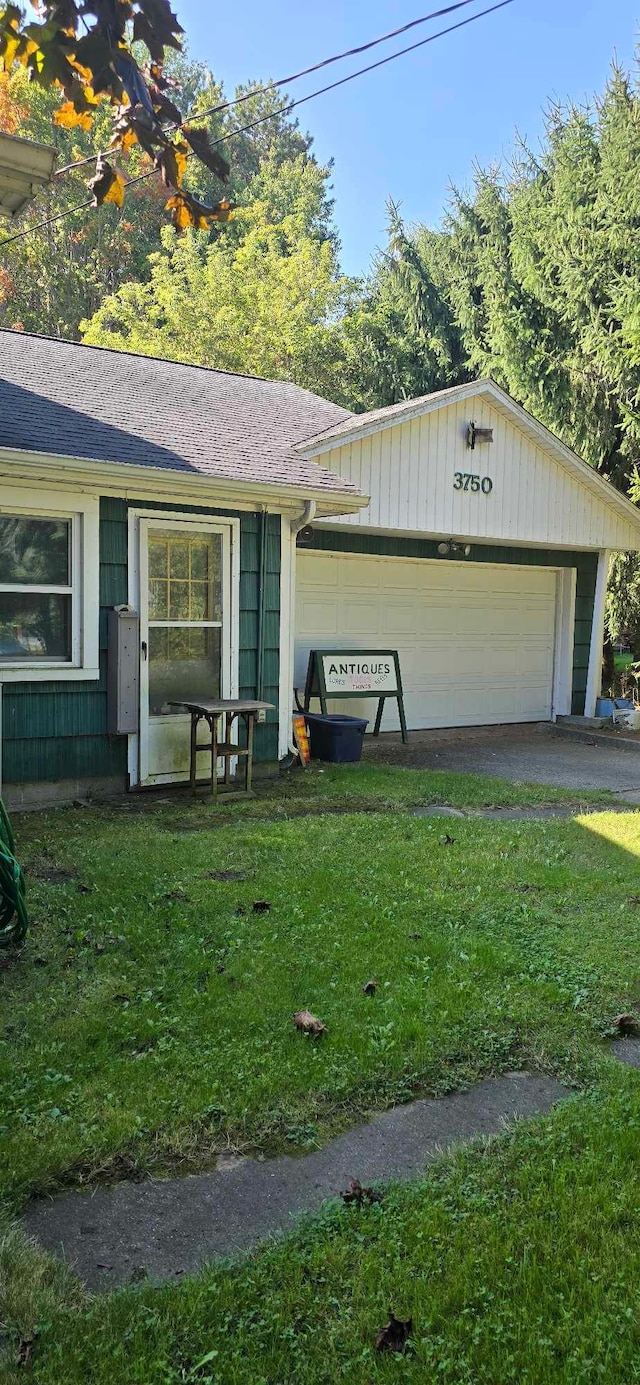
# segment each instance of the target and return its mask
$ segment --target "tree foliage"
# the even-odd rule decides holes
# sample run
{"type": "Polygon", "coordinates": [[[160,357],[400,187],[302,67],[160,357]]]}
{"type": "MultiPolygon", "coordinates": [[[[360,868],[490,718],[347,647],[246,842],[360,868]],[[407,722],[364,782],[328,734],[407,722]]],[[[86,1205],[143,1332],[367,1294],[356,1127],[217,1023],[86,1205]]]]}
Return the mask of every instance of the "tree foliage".
{"type": "MultiPolygon", "coordinates": [[[[555,105],[548,110],[544,137],[537,153],[521,145],[509,168],[479,170],[471,193],[456,192],[439,232],[417,227],[400,233],[410,249],[397,256],[398,230],[392,227],[387,268],[375,285],[373,312],[380,313],[391,281],[393,302],[400,313],[402,337],[415,340],[416,325],[425,320],[428,336],[437,324],[447,324],[444,340],[456,349],[434,358],[442,385],[459,371],[459,378],[490,375],[533,414],[634,499],[640,500],[636,469],[640,466],[640,94],[633,78],[614,67],[603,96],[590,108],[555,105]]],[[[640,659],[640,580],[636,556],[613,560],[607,620],[612,636],[625,626],[632,632],[635,656],[640,659]]],[[[386,402],[399,383],[389,384],[389,333],[379,354],[383,376],[370,392],[386,402]]],[[[418,359],[430,358],[419,348],[418,359]]]]}
{"type": "Polygon", "coordinates": [[[165,227],[162,249],[150,257],[151,273],[147,283],[129,282],[108,298],[84,329],[85,342],[280,379],[291,380],[323,394],[337,395],[344,358],[340,318],[353,284],[338,273],[336,247],[328,231],[327,171],[303,154],[279,165],[275,157],[263,162],[253,185],[253,196],[237,214],[229,234],[211,241],[206,234],[192,231],[182,238],[165,227]]]}
{"type": "MultiPolygon", "coordinates": [[[[0,325],[77,339],[81,320],[92,317],[106,297],[112,295],[128,279],[146,280],[149,275],[148,255],[158,247],[166,194],[158,177],[130,186],[124,208],[106,204],[97,216],[81,210],[9,244],[4,251],[0,273],[0,325]]],[[[211,140],[230,133],[240,125],[267,116],[265,123],[250,133],[234,136],[228,194],[233,202],[246,200],[265,160],[276,168],[309,149],[311,141],[282,110],[273,93],[260,94],[261,83],[253,83],[236,94],[250,94],[242,107],[221,112],[203,122],[211,140]]],[[[95,154],[107,144],[111,114],[107,103],[89,131],[76,128],[69,130],[52,124],[58,100],[56,94],[29,82],[23,70],[16,70],[9,76],[0,74],[0,128],[36,140],[56,143],[60,167],[95,154]]],[[[226,101],[225,92],[206,66],[183,55],[171,54],[166,69],[175,85],[176,100],[192,118],[198,111],[226,101]]],[[[81,167],[47,186],[20,222],[25,230],[84,200],[84,171],[81,167]]],[[[215,175],[193,159],[184,179],[195,196],[208,202],[215,194],[215,175]]],[[[126,157],[127,171],[131,177],[150,165],[142,151],[134,148],[126,157]]],[[[211,237],[231,232],[233,222],[221,232],[213,227],[211,237]]]]}
{"type": "Polygon", "coordinates": [[[0,8],[0,71],[9,74],[19,65],[36,85],[65,98],[57,103],[52,120],[62,128],[90,131],[96,121],[104,122],[106,104],[112,113],[106,151],[98,154],[94,174],[87,182],[95,207],[108,203],[123,206],[127,181],[114,159],[138,147],[153,161],[171,195],[165,204],[179,230],[189,225],[203,229],[218,221],[227,221],[231,205],[226,197],[209,206],[196,198],[185,184],[183,175],[192,154],[223,183],[228,179],[229,166],[223,153],[201,125],[190,124],[173,98],[174,84],[164,71],[166,49],[180,51],[182,29],[167,0],[33,0],[34,19],[13,2],[0,8]],[[140,49],[149,56],[144,66],[139,61],[140,49]]]}

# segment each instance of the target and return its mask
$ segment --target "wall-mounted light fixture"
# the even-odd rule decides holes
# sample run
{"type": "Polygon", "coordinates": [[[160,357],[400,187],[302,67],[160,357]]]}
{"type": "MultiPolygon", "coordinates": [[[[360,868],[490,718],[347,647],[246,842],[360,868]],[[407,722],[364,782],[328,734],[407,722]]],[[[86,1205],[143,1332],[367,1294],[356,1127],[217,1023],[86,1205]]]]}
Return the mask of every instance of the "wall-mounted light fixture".
{"type": "Polygon", "coordinates": [[[469,557],[471,553],[471,543],[462,544],[451,541],[443,541],[437,545],[437,551],[440,556],[446,556],[469,557]]]}
{"type": "Polygon", "coordinates": [[[493,440],[493,428],[478,428],[473,421],[468,424],[467,435],[467,445],[471,450],[475,449],[476,445],[491,443],[493,440]]]}

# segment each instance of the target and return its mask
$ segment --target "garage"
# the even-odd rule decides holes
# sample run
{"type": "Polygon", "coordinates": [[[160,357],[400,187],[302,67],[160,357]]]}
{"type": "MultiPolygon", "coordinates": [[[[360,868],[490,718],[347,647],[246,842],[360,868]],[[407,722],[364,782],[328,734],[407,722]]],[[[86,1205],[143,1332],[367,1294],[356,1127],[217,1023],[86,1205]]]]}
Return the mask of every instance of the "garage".
{"type": "MultiPolygon", "coordinates": [[[[601,685],[605,601],[610,552],[640,548],[640,513],[625,496],[508,396],[494,381],[480,380],[346,419],[295,447],[297,453],[352,483],[364,498],[356,513],[302,525],[292,560],[293,683],[303,689],[309,651],[397,651],[399,655],[408,728],[413,729],[551,721],[564,715],[593,716],[601,685]]],[[[328,708],[375,718],[375,702],[351,698],[328,708]]],[[[397,707],[387,702],[382,729],[398,730],[397,707]]]]}
{"type": "MultiPolygon", "coordinates": [[[[298,687],[302,687],[310,648],[397,649],[400,657],[408,729],[550,720],[552,713],[559,574],[554,569],[459,563],[301,550],[298,555],[295,675],[298,687]]],[[[332,702],[332,709],[372,718],[373,702],[332,702]]],[[[398,730],[397,707],[390,702],[384,712],[382,730],[398,730]]]]}

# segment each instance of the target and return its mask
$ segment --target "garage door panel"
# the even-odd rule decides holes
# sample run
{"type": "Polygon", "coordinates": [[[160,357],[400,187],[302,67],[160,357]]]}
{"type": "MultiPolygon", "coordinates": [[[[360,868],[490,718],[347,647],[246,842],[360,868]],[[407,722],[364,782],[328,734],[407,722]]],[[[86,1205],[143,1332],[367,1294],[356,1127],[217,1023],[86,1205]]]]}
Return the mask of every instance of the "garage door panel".
{"type": "Polygon", "coordinates": [[[365,599],[351,600],[347,598],[343,601],[342,610],[343,614],[342,629],[344,635],[355,637],[357,647],[366,647],[367,642],[372,639],[377,640],[379,632],[379,604],[365,599]]]}
{"type": "Polygon", "coordinates": [[[335,638],[338,634],[342,624],[342,612],[337,603],[328,595],[324,600],[320,597],[313,599],[304,598],[300,608],[300,620],[301,628],[312,630],[316,639],[323,640],[327,637],[335,638]]]}
{"type": "Polygon", "coordinates": [[[397,599],[391,599],[388,604],[381,604],[379,618],[379,632],[397,643],[403,635],[410,637],[415,636],[415,609],[413,604],[408,602],[398,602],[397,599]]]}
{"type": "Polygon", "coordinates": [[[531,646],[520,649],[519,667],[521,676],[536,682],[544,682],[545,676],[552,660],[552,649],[548,646],[531,646]]]}
{"type": "MultiPolygon", "coordinates": [[[[301,551],[298,556],[298,593],[296,631],[296,685],[303,679],[310,647],[399,649],[408,725],[411,729],[548,719],[551,714],[554,650],[556,573],[534,568],[498,567],[301,551]],[[331,579],[323,599],[320,592],[331,564],[331,579]]],[[[374,725],[376,699],[332,701],[330,709],[365,716],[374,725]]],[[[382,729],[398,730],[397,706],[387,702],[383,716],[382,729]]]]}
{"type": "Polygon", "coordinates": [[[424,603],[421,607],[416,602],[413,607],[414,625],[415,633],[425,636],[434,635],[449,635],[452,628],[452,623],[455,619],[455,609],[451,603],[444,604],[441,600],[430,602],[428,594],[424,594],[424,603]]]}

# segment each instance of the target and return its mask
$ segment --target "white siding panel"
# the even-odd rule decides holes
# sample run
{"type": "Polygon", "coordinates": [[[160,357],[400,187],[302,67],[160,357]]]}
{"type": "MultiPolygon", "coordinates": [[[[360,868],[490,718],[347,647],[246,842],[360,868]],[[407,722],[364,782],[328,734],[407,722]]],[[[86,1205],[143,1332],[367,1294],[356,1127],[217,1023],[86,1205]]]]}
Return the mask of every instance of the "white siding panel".
{"type": "Polygon", "coordinates": [[[637,529],[586,485],[485,399],[465,400],[379,432],[319,457],[319,462],[352,481],[372,497],[369,507],[339,522],[363,527],[511,543],[599,549],[634,548],[637,544],[637,529]],[[455,471],[491,476],[493,487],[491,495],[453,490],[455,471]],[[466,445],[467,424],[473,418],[478,427],[493,427],[494,441],[471,450],[466,445]]]}

